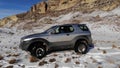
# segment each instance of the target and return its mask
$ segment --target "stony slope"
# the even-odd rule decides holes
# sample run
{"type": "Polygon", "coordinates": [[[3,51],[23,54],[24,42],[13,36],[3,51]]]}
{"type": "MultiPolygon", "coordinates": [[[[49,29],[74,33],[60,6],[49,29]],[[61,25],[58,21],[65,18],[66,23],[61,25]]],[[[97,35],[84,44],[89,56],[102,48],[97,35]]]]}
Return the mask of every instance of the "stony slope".
{"type": "MultiPolygon", "coordinates": [[[[91,13],[84,14],[80,12],[71,12],[67,14],[58,16],[59,17],[44,17],[40,19],[41,20],[35,22],[25,21],[15,25],[15,26],[10,29],[11,28],[0,28],[0,68],[9,68],[7,67],[16,68],[120,68],[120,57],[119,59],[120,53],[120,21],[120,7],[108,12],[102,11],[95,11],[91,13]],[[86,24],[90,29],[92,34],[93,42],[95,46],[95,48],[91,50],[86,54],[84,55],[76,54],[73,50],[69,50],[63,51],[53,52],[49,54],[45,57],[43,59],[39,60],[35,58],[30,56],[27,52],[23,51],[19,48],[20,38],[26,35],[35,33],[39,33],[49,28],[49,27],[57,24],[58,25],[68,23],[77,23],[75,22],[86,24]]],[[[7,27],[10,24],[6,24],[7,27]]]]}

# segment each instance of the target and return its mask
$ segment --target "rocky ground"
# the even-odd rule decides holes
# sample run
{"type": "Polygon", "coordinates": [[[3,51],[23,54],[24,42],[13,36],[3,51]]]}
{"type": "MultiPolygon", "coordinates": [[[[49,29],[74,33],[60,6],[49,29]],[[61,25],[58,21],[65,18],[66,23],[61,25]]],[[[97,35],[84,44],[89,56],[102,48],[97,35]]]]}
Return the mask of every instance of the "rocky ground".
{"type": "Polygon", "coordinates": [[[119,7],[109,12],[101,11],[97,11],[97,10],[91,13],[87,14],[83,14],[79,12],[72,12],[65,15],[62,15],[58,17],[45,17],[36,22],[37,23],[26,21],[30,23],[24,23],[25,22],[20,23],[9,29],[10,23],[8,23],[2,28],[0,28],[0,68],[120,68],[120,45],[120,9],[119,7]],[[58,24],[65,24],[68,23],[82,23],[87,24],[87,25],[90,29],[92,33],[93,42],[95,46],[96,47],[86,54],[84,55],[77,54],[72,50],[68,51],[64,51],[54,52],[51,53],[45,57],[43,59],[39,60],[33,57],[32,57],[26,52],[19,49],[20,38],[26,35],[36,33],[41,32],[50,27],[51,26],[58,24]],[[33,28],[30,27],[32,26],[33,28]],[[27,26],[25,25],[27,24],[27,26]]]}

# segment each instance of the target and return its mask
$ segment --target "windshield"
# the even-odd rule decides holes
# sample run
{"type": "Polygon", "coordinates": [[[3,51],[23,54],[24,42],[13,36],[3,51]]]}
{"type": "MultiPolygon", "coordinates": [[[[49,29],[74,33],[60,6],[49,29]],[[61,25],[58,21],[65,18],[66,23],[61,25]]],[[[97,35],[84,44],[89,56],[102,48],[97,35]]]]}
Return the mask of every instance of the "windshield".
{"type": "Polygon", "coordinates": [[[49,32],[55,28],[57,26],[53,26],[44,31],[45,32],[49,32]]]}

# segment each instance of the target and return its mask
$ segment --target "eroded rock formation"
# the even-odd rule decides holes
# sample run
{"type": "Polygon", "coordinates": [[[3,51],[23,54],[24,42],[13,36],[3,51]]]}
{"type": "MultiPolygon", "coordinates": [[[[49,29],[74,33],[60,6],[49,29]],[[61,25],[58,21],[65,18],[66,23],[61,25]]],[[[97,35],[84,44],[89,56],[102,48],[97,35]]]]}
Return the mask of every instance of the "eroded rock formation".
{"type": "Polygon", "coordinates": [[[40,13],[38,14],[42,13],[46,13],[47,9],[47,3],[46,2],[42,2],[37,4],[36,3],[33,7],[32,5],[30,12],[33,13],[40,13]]]}
{"type": "Polygon", "coordinates": [[[109,11],[115,8],[120,5],[120,0],[48,0],[47,2],[43,2],[33,5],[29,11],[25,13],[21,14],[19,14],[12,16],[4,18],[1,20],[0,21],[0,26],[3,26],[4,25],[10,21],[16,22],[16,21],[20,20],[29,19],[33,21],[34,21],[42,17],[51,14],[49,15],[55,16],[55,12],[56,13],[58,17],[59,12],[66,10],[73,11],[79,11],[86,12],[93,11],[97,9],[99,9],[105,11],[109,11]],[[69,10],[70,8],[73,10],[69,10]]]}

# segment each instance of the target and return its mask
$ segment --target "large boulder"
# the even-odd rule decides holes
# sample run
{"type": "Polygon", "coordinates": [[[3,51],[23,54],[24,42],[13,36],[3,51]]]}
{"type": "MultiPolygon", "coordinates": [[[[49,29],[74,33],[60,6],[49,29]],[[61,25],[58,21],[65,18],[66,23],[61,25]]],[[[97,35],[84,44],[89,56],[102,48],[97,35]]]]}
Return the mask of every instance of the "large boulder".
{"type": "Polygon", "coordinates": [[[6,23],[10,22],[14,22],[14,23],[18,21],[18,17],[15,15],[7,17],[6,17],[1,20],[0,21],[0,26],[4,26],[6,23]]]}

